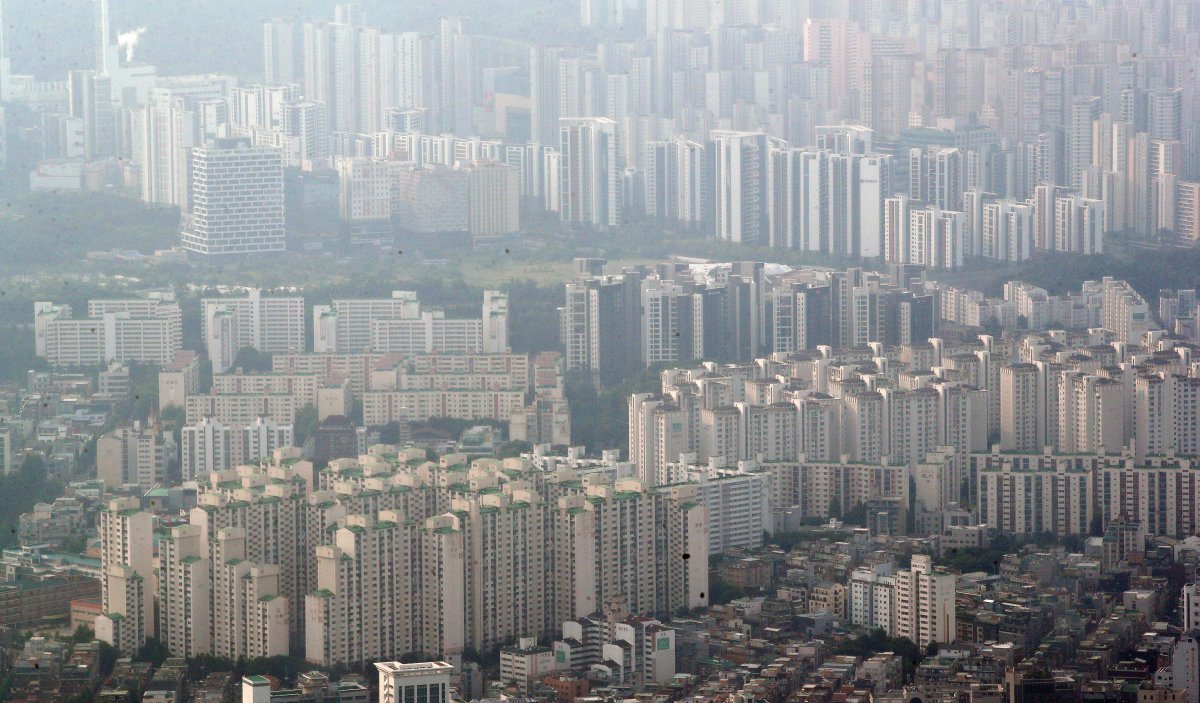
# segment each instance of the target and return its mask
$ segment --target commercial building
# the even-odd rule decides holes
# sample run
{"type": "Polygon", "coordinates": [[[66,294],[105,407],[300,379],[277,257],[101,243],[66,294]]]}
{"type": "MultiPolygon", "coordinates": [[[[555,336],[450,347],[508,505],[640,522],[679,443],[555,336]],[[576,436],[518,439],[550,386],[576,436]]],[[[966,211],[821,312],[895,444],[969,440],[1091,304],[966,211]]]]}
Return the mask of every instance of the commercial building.
{"type": "Polygon", "coordinates": [[[408,701],[418,701],[422,703],[450,703],[450,677],[454,670],[452,664],[442,661],[406,664],[395,662],[376,662],[375,666],[379,674],[379,703],[404,703],[408,701]]]}
{"type": "Polygon", "coordinates": [[[255,146],[245,139],[231,140],[221,139],[192,149],[190,208],[186,208],[181,227],[182,246],[185,250],[203,255],[246,254],[285,251],[283,172],[282,152],[275,147],[255,146]]]}
{"type": "Polygon", "coordinates": [[[37,578],[19,578],[0,582],[0,626],[21,630],[40,628],[49,623],[68,623],[72,614],[72,604],[78,599],[93,598],[99,596],[100,586],[96,579],[72,575],[65,575],[61,577],[37,578]]]}

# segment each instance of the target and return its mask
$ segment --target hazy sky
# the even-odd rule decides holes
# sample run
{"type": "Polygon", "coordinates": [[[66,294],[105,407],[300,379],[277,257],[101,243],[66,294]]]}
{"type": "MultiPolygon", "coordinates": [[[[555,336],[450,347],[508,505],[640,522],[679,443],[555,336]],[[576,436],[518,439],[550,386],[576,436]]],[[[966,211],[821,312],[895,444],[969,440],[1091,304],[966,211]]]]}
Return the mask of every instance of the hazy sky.
{"type": "MultiPolygon", "coordinates": [[[[156,64],[162,74],[218,71],[240,73],[261,71],[261,21],[275,16],[303,20],[333,16],[333,0],[110,0],[113,23],[118,32],[142,26],[147,28],[138,45],[137,58],[156,64]]],[[[7,0],[4,4],[5,37],[15,73],[33,73],[40,78],[61,80],[68,69],[91,67],[93,0],[7,0]]],[[[496,33],[508,36],[538,34],[529,28],[559,26],[576,18],[576,0],[363,0],[370,23],[388,30],[430,30],[438,16],[451,15],[474,17],[481,33],[496,33]]]]}

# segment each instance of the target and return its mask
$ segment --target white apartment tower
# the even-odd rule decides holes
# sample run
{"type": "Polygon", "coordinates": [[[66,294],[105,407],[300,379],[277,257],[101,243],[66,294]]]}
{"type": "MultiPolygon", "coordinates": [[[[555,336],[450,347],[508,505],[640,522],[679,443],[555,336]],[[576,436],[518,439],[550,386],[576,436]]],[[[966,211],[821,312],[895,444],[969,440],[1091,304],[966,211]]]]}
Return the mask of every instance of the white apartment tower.
{"type": "Polygon", "coordinates": [[[1155,327],[1148,304],[1136,290],[1126,282],[1106,277],[1099,282],[1102,294],[1101,323],[1103,327],[1116,335],[1117,341],[1132,344],[1140,343],[1142,334],[1155,327]]]}
{"type": "Polygon", "coordinates": [[[159,607],[159,637],[163,644],[176,656],[190,657],[211,652],[212,644],[210,637],[212,633],[211,606],[212,588],[209,560],[202,530],[198,525],[182,525],[171,528],[170,533],[161,537],[159,543],[158,603],[159,607]]]}
{"type": "Polygon", "coordinates": [[[413,589],[415,579],[423,578],[413,562],[415,526],[396,512],[384,511],[377,516],[353,515],[345,517],[330,544],[316,547],[316,590],[305,598],[306,621],[306,650],[310,660],[329,662],[364,662],[386,657],[391,653],[414,651],[416,642],[413,589]]]}
{"type": "Polygon", "coordinates": [[[1200,628],[1200,583],[1188,583],[1182,588],[1181,607],[1183,614],[1183,624],[1185,632],[1200,628]]]}
{"type": "Polygon", "coordinates": [[[340,192],[339,196],[340,214],[342,221],[354,224],[375,223],[387,223],[391,220],[392,204],[392,186],[389,164],[385,161],[369,157],[357,157],[338,160],[336,169],[338,174],[340,192]]]}
{"type": "Polygon", "coordinates": [[[153,595],[149,580],[152,576],[153,562],[152,533],[154,516],[142,511],[138,498],[119,498],[111,501],[98,515],[98,529],[101,541],[102,603],[103,614],[97,618],[96,631],[99,638],[114,646],[124,654],[134,655],[145,642],[145,638],[154,634],[153,595]]]}
{"type": "Polygon", "coordinates": [[[560,123],[559,214],[564,223],[596,228],[615,227],[622,223],[623,200],[619,140],[615,122],[607,118],[562,117],[560,123]]]}
{"type": "Polygon", "coordinates": [[[327,127],[325,106],[321,103],[310,101],[293,101],[284,104],[281,109],[281,129],[290,142],[287,150],[288,166],[310,171],[326,163],[329,158],[329,135],[327,127]]]}
{"type": "Polygon", "coordinates": [[[848,607],[850,623],[872,629],[882,629],[889,634],[893,634],[895,626],[894,615],[894,603],[896,586],[895,569],[894,565],[888,562],[871,566],[866,566],[855,569],[851,574],[849,582],[848,607]]]}
{"type": "MultiPolygon", "coordinates": [[[[214,592],[229,592],[221,586],[222,581],[254,589],[255,597],[268,596],[256,610],[239,615],[247,628],[242,634],[229,634],[234,638],[255,637],[259,651],[279,647],[277,630],[258,630],[256,635],[254,628],[272,622],[283,614],[283,650],[287,652],[288,632],[302,633],[304,624],[303,608],[289,605],[302,603],[304,594],[308,593],[308,555],[313,547],[305,537],[303,530],[307,490],[305,480],[291,469],[277,463],[265,472],[254,466],[243,466],[235,470],[215,472],[203,483],[197,506],[189,513],[189,523],[203,528],[208,552],[212,558],[214,592]],[[238,573],[230,574],[221,570],[230,566],[239,566],[238,573]],[[240,584],[246,575],[258,581],[254,584],[240,584]]],[[[216,655],[237,658],[245,640],[229,640],[222,644],[218,627],[212,639],[216,655]]],[[[214,602],[213,612],[217,622],[236,622],[225,619],[223,607],[214,602]]],[[[289,453],[281,452],[276,456],[287,457],[289,453]]],[[[232,604],[240,601],[234,593],[232,604]]]]}
{"type": "Polygon", "coordinates": [[[1012,451],[1031,452],[1040,450],[1045,442],[1046,415],[1044,404],[1046,390],[1041,370],[1034,364],[1021,363],[1008,365],[1001,368],[1000,377],[1000,399],[1001,448],[1012,451]]]}
{"type": "Polygon", "coordinates": [[[956,623],[955,600],[956,577],[952,574],[936,570],[929,555],[913,555],[910,569],[897,571],[895,578],[895,636],[906,637],[923,649],[931,643],[953,643],[956,638],[956,623]]]}
{"type": "Polygon", "coordinates": [[[248,529],[260,529],[256,526],[219,528],[215,535],[200,527],[209,550],[208,565],[211,570],[212,618],[209,624],[212,652],[216,656],[234,659],[287,655],[289,642],[289,600],[280,595],[282,569],[278,564],[258,562],[250,559],[248,529]]]}
{"type": "Polygon", "coordinates": [[[144,202],[186,207],[189,197],[189,184],[188,174],[191,149],[196,145],[197,131],[196,114],[188,109],[181,98],[173,98],[168,94],[155,94],[142,110],[135,114],[135,125],[140,128],[141,184],[141,197],[144,202]]]}
{"type": "Polygon", "coordinates": [[[232,468],[231,428],[210,417],[205,417],[197,424],[186,426],[181,430],[181,464],[183,480],[191,480],[205,476],[212,472],[232,468]]]}
{"type": "Polygon", "coordinates": [[[1016,535],[1032,535],[1049,532],[1059,536],[1088,534],[1096,510],[1094,497],[1094,474],[1090,466],[1078,469],[1072,456],[1060,460],[1049,458],[1028,462],[1009,455],[1000,455],[977,471],[975,492],[977,496],[979,520],[993,529],[1016,535]]]}
{"type": "Polygon", "coordinates": [[[763,245],[769,242],[768,191],[768,173],[769,163],[767,134],[760,132],[740,132],[719,130],[711,133],[715,151],[715,178],[714,191],[716,235],[718,239],[754,245],[763,245]]]}
{"type": "Polygon", "coordinates": [[[520,227],[519,219],[520,177],[519,168],[501,162],[476,160],[462,166],[468,173],[468,228],[473,237],[508,234],[518,231],[520,227]]]}
{"type": "Polygon", "coordinates": [[[34,303],[35,353],[54,366],[95,366],[112,362],[136,362],[164,366],[171,363],[182,346],[182,312],[170,296],[153,296],[141,299],[89,300],[87,318],[72,319],[70,306],[41,301],[34,303]]]}

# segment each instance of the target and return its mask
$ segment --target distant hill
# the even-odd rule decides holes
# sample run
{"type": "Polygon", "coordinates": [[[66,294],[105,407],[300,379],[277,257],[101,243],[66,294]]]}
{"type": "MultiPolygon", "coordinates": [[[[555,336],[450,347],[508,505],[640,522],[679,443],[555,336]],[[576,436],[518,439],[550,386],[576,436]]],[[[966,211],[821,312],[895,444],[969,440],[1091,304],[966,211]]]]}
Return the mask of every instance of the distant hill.
{"type": "MultiPolygon", "coordinates": [[[[137,48],[137,57],[158,66],[161,75],[207,72],[230,72],[253,79],[261,70],[261,22],[274,16],[302,20],[332,17],[334,3],[327,0],[110,0],[112,20],[117,32],[146,27],[137,48]]],[[[432,31],[441,15],[469,17],[472,31],[516,38],[554,37],[558,42],[568,42],[576,28],[578,0],[363,0],[369,23],[393,31],[432,31]]],[[[87,68],[93,64],[93,0],[11,0],[3,3],[5,40],[15,73],[32,73],[42,79],[61,79],[70,68],[87,68]]]]}

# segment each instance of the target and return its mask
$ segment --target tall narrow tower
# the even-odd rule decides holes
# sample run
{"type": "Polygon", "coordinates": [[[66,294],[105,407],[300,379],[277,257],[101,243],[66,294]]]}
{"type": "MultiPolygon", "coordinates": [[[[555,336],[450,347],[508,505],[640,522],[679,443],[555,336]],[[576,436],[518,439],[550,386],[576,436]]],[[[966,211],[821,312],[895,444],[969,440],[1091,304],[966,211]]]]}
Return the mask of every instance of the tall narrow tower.
{"type": "Polygon", "coordinates": [[[114,32],[111,25],[108,0],[95,0],[95,56],[97,73],[112,76],[119,66],[119,50],[114,32]]]}
{"type": "Polygon", "coordinates": [[[7,51],[7,47],[4,35],[3,8],[3,0],[0,0],[0,102],[6,101],[10,99],[10,82],[11,66],[7,51]]]}

